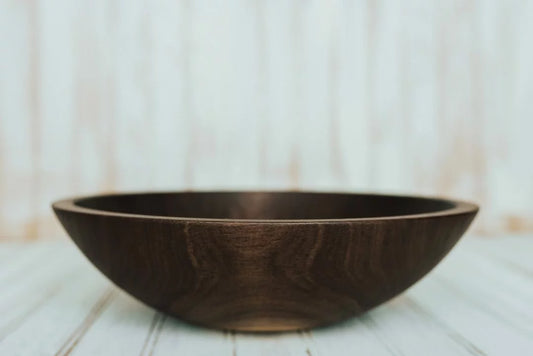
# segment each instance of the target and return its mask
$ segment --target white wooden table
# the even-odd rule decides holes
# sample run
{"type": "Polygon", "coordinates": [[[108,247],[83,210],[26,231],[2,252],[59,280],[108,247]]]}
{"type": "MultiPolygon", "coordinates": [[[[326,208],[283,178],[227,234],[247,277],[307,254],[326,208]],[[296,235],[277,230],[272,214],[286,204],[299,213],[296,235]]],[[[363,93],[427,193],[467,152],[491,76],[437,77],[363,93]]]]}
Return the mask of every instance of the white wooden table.
{"type": "Polygon", "coordinates": [[[467,236],[433,272],[401,296],[359,318],[318,330],[269,335],[222,332],[193,327],[159,313],[135,300],[112,285],[68,241],[25,244],[0,243],[0,355],[259,355],[516,355],[533,355],[533,236],[513,236],[494,238],[479,238],[467,236]]]}

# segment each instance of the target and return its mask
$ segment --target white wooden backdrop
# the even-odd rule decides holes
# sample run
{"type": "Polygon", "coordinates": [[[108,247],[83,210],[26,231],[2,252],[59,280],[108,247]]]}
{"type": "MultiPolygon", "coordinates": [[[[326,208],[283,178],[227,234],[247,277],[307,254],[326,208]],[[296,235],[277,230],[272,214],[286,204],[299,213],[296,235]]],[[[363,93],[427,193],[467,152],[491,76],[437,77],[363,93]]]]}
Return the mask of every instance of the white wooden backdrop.
{"type": "Polygon", "coordinates": [[[174,0],[168,1],[48,0],[0,0],[0,239],[49,238],[63,235],[50,212],[49,201],[65,196],[114,190],[208,188],[288,188],[348,190],[447,195],[477,201],[484,209],[474,228],[487,233],[533,229],[533,39],[533,1],[438,1],[416,0],[396,1],[174,0]]]}

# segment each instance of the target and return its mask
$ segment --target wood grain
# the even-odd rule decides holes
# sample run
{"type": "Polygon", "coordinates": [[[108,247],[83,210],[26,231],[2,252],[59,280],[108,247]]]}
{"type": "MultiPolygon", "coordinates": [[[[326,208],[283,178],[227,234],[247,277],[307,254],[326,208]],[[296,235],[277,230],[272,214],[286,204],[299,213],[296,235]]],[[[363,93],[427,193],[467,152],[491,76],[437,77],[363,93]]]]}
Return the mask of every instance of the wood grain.
{"type": "Polygon", "coordinates": [[[532,1],[480,2],[461,0],[438,2],[407,0],[400,3],[381,1],[254,1],[230,0],[214,4],[187,0],[152,2],[141,0],[124,2],[59,0],[55,2],[0,0],[0,173],[0,239],[56,238],[64,235],[48,210],[48,203],[57,197],[115,190],[178,189],[321,189],[448,195],[474,200],[486,206],[473,228],[492,235],[505,231],[533,231],[533,167],[530,162],[533,107],[529,99],[533,90],[533,44],[528,35],[533,32],[532,1]]]}
{"type": "MultiPolygon", "coordinates": [[[[533,263],[530,257],[533,250],[532,237],[515,235],[489,239],[472,236],[463,240],[433,272],[401,296],[370,311],[363,317],[308,331],[271,334],[224,332],[194,327],[170,317],[161,322],[154,318],[155,311],[120,291],[88,328],[71,351],[71,355],[167,355],[176,353],[190,355],[326,355],[352,355],[356,353],[387,356],[400,354],[465,355],[491,355],[526,354],[533,348],[531,329],[523,329],[531,324],[530,302],[533,291],[532,277],[533,263]]],[[[0,290],[0,354],[15,355],[55,354],[87,319],[91,310],[109,287],[109,282],[85,261],[71,243],[43,241],[31,244],[19,243],[0,244],[0,256],[13,256],[3,260],[0,279],[7,288],[0,290]]]]}
{"type": "Polygon", "coordinates": [[[190,322],[217,328],[253,331],[276,331],[300,329],[328,324],[364,312],[400,293],[432,269],[453,246],[471,222],[477,211],[475,205],[444,200],[406,197],[331,193],[204,192],[200,193],[154,193],[99,196],[62,201],[54,204],[54,209],[62,224],[83,253],[107,276],[116,284],[145,303],[190,322]]]}

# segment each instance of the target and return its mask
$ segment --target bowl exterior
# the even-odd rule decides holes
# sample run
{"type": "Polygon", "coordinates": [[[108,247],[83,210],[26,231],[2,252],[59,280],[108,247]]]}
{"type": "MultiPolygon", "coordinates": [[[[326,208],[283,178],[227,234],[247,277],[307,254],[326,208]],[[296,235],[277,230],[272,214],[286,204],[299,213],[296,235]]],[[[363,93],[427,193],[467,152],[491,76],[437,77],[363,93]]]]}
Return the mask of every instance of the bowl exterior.
{"type": "Polygon", "coordinates": [[[361,313],[392,298],[406,289],[430,271],[450,250],[469,226],[476,212],[434,217],[378,219],[366,221],[298,222],[225,222],[126,217],[66,210],[55,207],[56,214],[73,241],[94,265],[119,287],[148,305],[189,322],[215,328],[248,331],[279,331],[309,328],[332,323],[361,313]]]}

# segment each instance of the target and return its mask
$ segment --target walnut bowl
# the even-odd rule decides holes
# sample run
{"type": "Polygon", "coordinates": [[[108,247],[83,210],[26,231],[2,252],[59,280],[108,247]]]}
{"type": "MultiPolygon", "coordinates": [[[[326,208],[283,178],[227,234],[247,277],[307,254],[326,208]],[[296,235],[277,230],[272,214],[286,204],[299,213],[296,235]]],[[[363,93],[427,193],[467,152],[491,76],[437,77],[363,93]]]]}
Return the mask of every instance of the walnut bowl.
{"type": "Polygon", "coordinates": [[[450,250],[469,226],[479,208],[473,204],[445,199],[384,195],[304,192],[167,192],[91,196],[59,201],[53,204],[54,211],[71,238],[92,263],[115,284],[144,303],[188,322],[214,328],[247,331],[279,331],[309,328],[329,324],[364,312],[401,293],[431,270],[450,250]]]}

